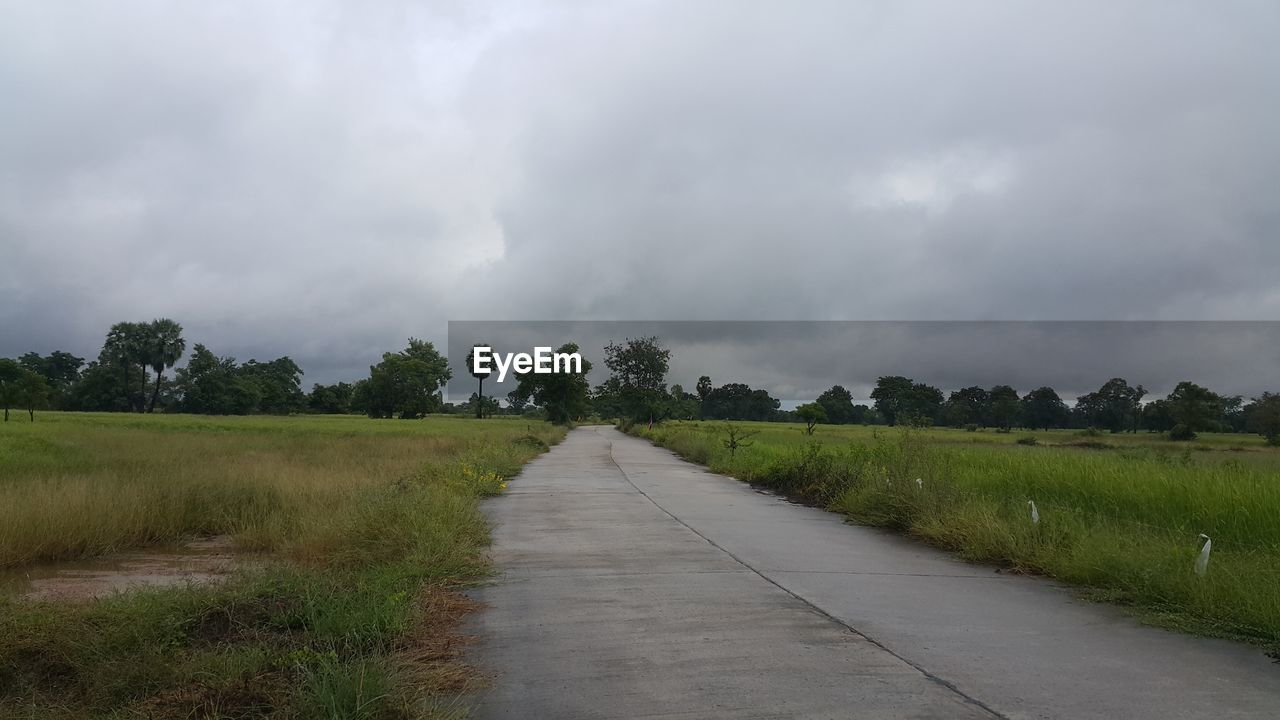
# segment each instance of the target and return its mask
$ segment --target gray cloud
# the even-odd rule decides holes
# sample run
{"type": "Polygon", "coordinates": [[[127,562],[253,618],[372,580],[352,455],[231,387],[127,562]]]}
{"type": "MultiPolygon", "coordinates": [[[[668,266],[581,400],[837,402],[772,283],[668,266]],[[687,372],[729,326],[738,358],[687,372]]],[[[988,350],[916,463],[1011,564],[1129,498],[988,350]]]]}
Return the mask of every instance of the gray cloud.
{"type": "Polygon", "coordinates": [[[1269,38],[1280,17],[1273,4],[820,2],[418,3],[369,3],[0,3],[0,95],[7,110],[0,137],[0,355],[61,348],[92,355],[111,321],[167,315],[185,323],[189,340],[244,358],[290,354],[308,370],[308,381],[353,377],[410,334],[442,341],[449,319],[1268,319],[1280,317],[1280,209],[1272,197],[1280,182],[1280,52],[1269,38]]]}

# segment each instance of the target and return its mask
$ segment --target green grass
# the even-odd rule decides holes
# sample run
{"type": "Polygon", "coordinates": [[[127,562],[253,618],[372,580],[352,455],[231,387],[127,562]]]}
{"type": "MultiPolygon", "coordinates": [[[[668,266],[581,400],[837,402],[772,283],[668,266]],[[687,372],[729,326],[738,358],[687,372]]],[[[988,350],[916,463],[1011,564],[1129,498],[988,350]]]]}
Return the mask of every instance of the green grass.
{"type": "Polygon", "coordinates": [[[1230,435],[1206,436],[1193,443],[1176,443],[1146,434],[1085,437],[1069,431],[1000,433],[937,429],[911,431],[855,426],[820,426],[813,438],[804,436],[800,425],[739,423],[759,433],[732,457],[722,445],[721,423],[667,423],[649,431],[636,427],[633,431],[713,469],[845,514],[857,522],[894,529],[956,552],[964,558],[1052,576],[1088,589],[1089,596],[1132,606],[1153,622],[1195,632],[1241,639],[1280,648],[1280,451],[1266,448],[1259,438],[1230,435]],[[1203,578],[1193,572],[1201,532],[1214,538],[1209,573],[1203,578]],[[1042,522],[1031,523],[1028,502],[1035,501],[1042,522]],[[1035,436],[1036,445],[1017,444],[1018,437],[1035,436]]]}
{"type": "Polygon", "coordinates": [[[223,583],[206,586],[132,591],[91,603],[38,603],[0,597],[0,718],[407,718],[447,716],[454,709],[431,704],[476,679],[457,659],[454,625],[468,604],[451,588],[485,573],[488,528],[477,507],[480,497],[500,491],[504,479],[563,435],[563,430],[525,420],[436,418],[420,421],[376,421],[354,417],[220,418],[45,413],[34,422],[0,424],[0,565],[15,566],[169,542],[195,534],[230,534],[241,548],[266,559],[223,583]]]}

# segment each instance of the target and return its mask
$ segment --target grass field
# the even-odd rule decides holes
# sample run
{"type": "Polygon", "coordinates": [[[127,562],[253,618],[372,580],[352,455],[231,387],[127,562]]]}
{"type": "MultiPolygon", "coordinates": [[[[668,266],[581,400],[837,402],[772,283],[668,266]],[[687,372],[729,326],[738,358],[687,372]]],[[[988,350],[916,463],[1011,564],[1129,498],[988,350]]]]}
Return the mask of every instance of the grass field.
{"type": "Polygon", "coordinates": [[[1052,576],[1088,589],[1089,596],[1135,607],[1148,621],[1193,632],[1237,638],[1280,649],[1280,453],[1252,435],[1208,435],[1190,443],[1175,443],[1154,435],[1090,435],[1067,431],[998,433],[940,429],[908,430],[859,426],[819,426],[812,438],[804,435],[801,425],[734,423],[757,434],[733,454],[724,447],[724,423],[675,422],[635,432],[713,469],[842,513],[858,522],[899,530],[970,559],[1052,576]],[[1201,577],[1194,571],[1202,532],[1214,540],[1207,574],[1201,577]],[[1041,521],[1032,523],[1029,501],[1034,501],[1041,521]]]}
{"type": "Polygon", "coordinates": [[[436,418],[419,421],[376,421],[357,417],[226,418],[43,413],[35,421],[0,424],[0,568],[89,556],[203,535],[229,535],[239,549],[262,559],[226,582],[199,587],[134,591],[91,603],[35,603],[0,596],[0,717],[29,718],[405,718],[438,716],[449,709],[432,706],[432,694],[456,691],[474,678],[457,663],[453,626],[467,605],[451,587],[485,573],[488,529],[477,507],[479,497],[500,491],[505,478],[563,436],[563,430],[527,420],[436,418]]]}

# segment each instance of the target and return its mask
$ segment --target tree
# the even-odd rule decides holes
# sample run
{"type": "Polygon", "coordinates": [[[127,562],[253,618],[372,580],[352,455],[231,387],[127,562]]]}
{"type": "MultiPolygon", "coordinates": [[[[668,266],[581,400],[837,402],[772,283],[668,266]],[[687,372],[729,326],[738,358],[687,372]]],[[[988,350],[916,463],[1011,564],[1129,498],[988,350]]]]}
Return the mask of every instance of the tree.
{"type": "Polygon", "coordinates": [[[340,382],[333,385],[314,384],[312,390],[307,399],[307,406],[312,412],[330,414],[344,414],[352,410],[351,406],[354,389],[353,385],[345,382],[340,382]]]}
{"type": "Polygon", "coordinates": [[[259,362],[253,359],[233,371],[236,377],[251,382],[257,389],[259,400],[253,411],[269,414],[286,415],[302,411],[306,406],[306,398],[301,388],[302,369],[288,356],[265,362],[259,362]]]}
{"type": "Polygon", "coordinates": [[[370,417],[389,418],[398,414],[401,419],[414,419],[441,408],[440,389],[452,376],[447,359],[438,353],[431,342],[410,338],[408,348],[397,353],[384,353],[382,362],[371,367],[367,385],[363,390],[367,413],[370,417]]]}
{"type": "Polygon", "coordinates": [[[855,412],[851,392],[839,385],[835,385],[818,396],[816,403],[820,405],[825,412],[826,418],[823,422],[829,422],[833,424],[846,424],[854,421],[855,412]]]}
{"type": "Polygon", "coordinates": [[[667,408],[664,414],[667,417],[679,419],[698,419],[701,415],[701,403],[698,396],[684,391],[682,385],[676,384],[671,387],[667,408]]]}
{"type": "Polygon", "coordinates": [[[484,372],[476,372],[473,361],[476,347],[490,347],[482,344],[473,347],[466,357],[466,363],[468,371],[472,376],[478,380],[478,389],[477,394],[482,401],[475,404],[476,414],[477,419],[482,419],[485,406],[483,402],[483,381],[492,375],[492,369],[484,372]]]}
{"type": "Polygon", "coordinates": [[[177,406],[184,412],[203,414],[228,415],[242,415],[257,412],[261,406],[263,393],[262,388],[255,378],[242,373],[233,357],[218,357],[202,344],[196,344],[186,366],[176,371],[176,385],[180,399],[177,406]]]}
{"type": "MultiPolygon", "coordinates": [[[[513,408],[519,413],[529,400],[545,409],[549,421],[559,424],[566,424],[587,413],[590,405],[590,389],[587,376],[592,367],[590,362],[583,359],[580,373],[561,373],[539,374],[531,371],[517,374],[517,387],[509,396],[513,408]]],[[[579,353],[579,346],[573,343],[567,343],[558,348],[557,353],[579,353]]]]}
{"type": "Polygon", "coordinates": [[[1280,393],[1265,392],[1259,397],[1254,399],[1245,409],[1247,426],[1249,430],[1262,436],[1272,445],[1280,445],[1280,393]]]}
{"type": "Polygon", "coordinates": [[[870,396],[874,403],[874,407],[885,419],[889,425],[896,425],[900,415],[908,409],[910,402],[910,398],[914,384],[911,379],[903,376],[883,376],[878,378],[876,385],[870,396]]]}
{"type": "Polygon", "coordinates": [[[711,391],[703,405],[703,417],[707,419],[742,420],[764,421],[769,420],[780,405],[780,401],[771,397],[764,389],[753,389],[743,383],[729,383],[711,391]]]}
{"type": "Polygon", "coordinates": [[[34,352],[29,352],[21,356],[18,361],[21,366],[44,377],[50,390],[51,405],[55,408],[63,408],[69,391],[81,378],[81,369],[85,363],[84,359],[62,351],[55,351],[46,356],[42,356],[34,352]]]}
{"type": "Polygon", "coordinates": [[[953,391],[947,400],[943,413],[947,424],[958,427],[966,425],[985,425],[989,419],[991,398],[987,390],[978,386],[972,386],[953,391]]]}
{"type": "Polygon", "coordinates": [[[469,413],[475,413],[477,418],[490,417],[500,409],[498,402],[495,398],[482,396],[477,393],[472,393],[465,407],[469,413]]]}
{"type": "Polygon", "coordinates": [[[1243,396],[1237,395],[1223,398],[1223,415],[1222,419],[1226,431],[1237,433],[1246,431],[1247,418],[1244,410],[1243,396]]]}
{"type": "Polygon", "coordinates": [[[1018,395],[1015,389],[1007,385],[997,385],[989,391],[990,403],[990,413],[989,418],[992,425],[1004,431],[1008,431],[1017,421],[1020,404],[1018,395]]]}
{"type": "Polygon", "coordinates": [[[145,368],[144,355],[146,345],[144,323],[121,322],[115,324],[109,329],[99,361],[115,366],[120,375],[122,383],[122,392],[129,409],[136,412],[144,412],[145,368]],[[144,375],[137,394],[133,393],[131,377],[134,366],[142,368],[144,375]]]}
{"type": "Polygon", "coordinates": [[[923,383],[916,383],[912,379],[901,376],[884,376],[879,378],[871,396],[875,403],[875,407],[889,425],[894,425],[902,421],[917,423],[930,422],[939,415],[944,399],[942,392],[936,388],[923,383]]]}
{"type": "Polygon", "coordinates": [[[140,353],[143,364],[150,366],[157,376],[147,412],[153,412],[159,397],[164,370],[174,366],[184,353],[186,345],[183,337],[181,325],[171,319],[161,318],[140,326],[140,353]]]}
{"type": "Polygon", "coordinates": [[[705,375],[699,377],[696,386],[696,394],[700,401],[705,401],[711,392],[713,387],[710,377],[705,375]]]}
{"type": "Polygon", "coordinates": [[[1142,386],[1132,387],[1122,378],[1113,378],[1105,383],[1098,391],[1081,396],[1077,401],[1077,409],[1081,415],[1089,424],[1116,432],[1127,430],[1136,431],[1141,408],[1141,399],[1147,393],[1142,386]]]}
{"type": "Polygon", "coordinates": [[[816,402],[799,405],[795,411],[797,416],[806,424],[805,435],[812,435],[816,424],[828,421],[828,415],[822,404],[816,402]]]}
{"type": "Polygon", "coordinates": [[[30,420],[34,422],[34,410],[46,407],[50,389],[46,380],[41,374],[28,370],[23,370],[17,388],[17,396],[20,403],[29,413],[30,420]]]}
{"type": "Polygon", "coordinates": [[[1170,413],[1176,425],[1170,431],[1172,437],[1176,435],[1176,439],[1195,439],[1197,432],[1215,430],[1223,413],[1223,401],[1221,397],[1205,388],[1188,381],[1184,381],[1179,383],[1166,399],[1170,413]]]}
{"type": "Polygon", "coordinates": [[[1149,431],[1158,432],[1167,432],[1172,430],[1177,423],[1170,408],[1170,404],[1167,399],[1160,399],[1146,404],[1142,410],[1142,426],[1149,431]]]}
{"type": "Polygon", "coordinates": [[[24,372],[20,365],[12,359],[0,358],[0,402],[4,409],[4,421],[8,423],[10,407],[19,402],[19,389],[24,372]]]}
{"type": "Polygon", "coordinates": [[[623,413],[632,421],[648,420],[652,421],[658,418],[665,395],[665,377],[668,370],[671,352],[663,346],[657,337],[643,337],[635,339],[628,338],[623,344],[611,343],[605,347],[605,363],[611,372],[611,379],[616,380],[617,397],[623,413]]]}
{"type": "Polygon", "coordinates": [[[1047,386],[1043,386],[1028,393],[1021,401],[1021,412],[1024,424],[1032,430],[1065,427],[1069,419],[1070,411],[1055,390],[1047,386]]]}

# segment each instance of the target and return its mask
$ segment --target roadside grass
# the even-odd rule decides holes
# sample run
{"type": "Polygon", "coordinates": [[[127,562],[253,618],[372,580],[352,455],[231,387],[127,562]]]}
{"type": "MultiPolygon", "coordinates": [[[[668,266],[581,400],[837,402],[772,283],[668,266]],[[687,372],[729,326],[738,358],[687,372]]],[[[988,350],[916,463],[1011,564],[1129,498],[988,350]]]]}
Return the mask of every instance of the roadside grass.
{"type": "Polygon", "coordinates": [[[800,425],[738,423],[759,433],[733,455],[722,446],[723,424],[679,422],[632,431],[712,469],[841,513],[855,521],[907,533],[972,561],[991,562],[1018,571],[1048,575],[1085,588],[1088,597],[1130,606],[1152,623],[1198,633],[1235,638],[1280,650],[1280,453],[1237,436],[1211,437],[1189,444],[1153,438],[1101,436],[1106,446],[1072,446],[1078,435],[1062,431],[1033,433],[1036,445],[1015,442],[1026,434],[969,433],[962,431],[823,426],[810,438],[800,425]],[[1201,532],[1214,539],[1208,573],[1202,578],[1194,572],[1201,532]],[[1034,501],[1041,521],[1033,524],[1028,502],[1034,501]],[[1213,451],[1239,446],[1250,449],[1234,452],[1213,451]]]}
{"type": "Polygon", "coordinates": [[[0,596],[0,718],[391,718],[454,717],[460,710],[441,700],[477,681],[477,672],[460,664],[456,623],[469,605],[455,588],[486,573],[487,524],[477,508],[480,497],[501,491],[505,478],[564,435],[559,428],[523,420],[431,418],[423,421],[374,421],[363,418],[222,418],[47,415],[0,429],[0,560],[11,566],[168,542],[195,534],[230,534],[242,548],[271,552],[223,583],[179,588],[136,590],[86,603],[31,602],[0,596]]]}

